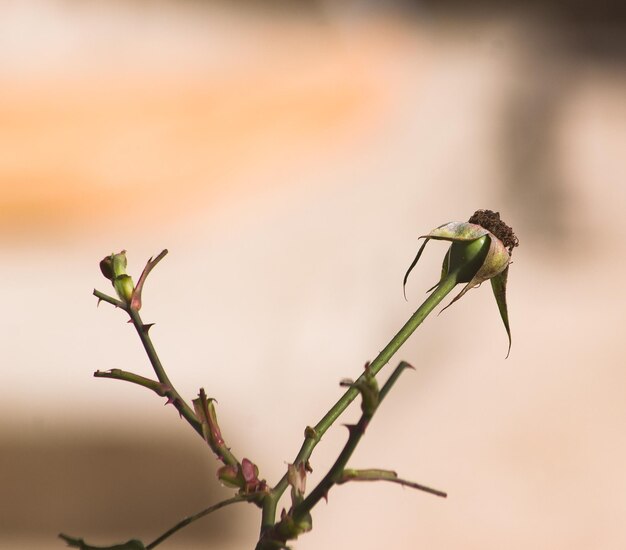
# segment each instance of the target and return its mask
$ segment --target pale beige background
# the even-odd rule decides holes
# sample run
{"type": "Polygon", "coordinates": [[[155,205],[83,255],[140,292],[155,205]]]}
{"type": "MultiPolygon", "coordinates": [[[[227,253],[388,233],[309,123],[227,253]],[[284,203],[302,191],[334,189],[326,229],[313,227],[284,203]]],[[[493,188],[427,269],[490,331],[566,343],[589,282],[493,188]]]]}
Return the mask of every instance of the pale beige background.
{"type": "MultiPolygon", "coordinates": [[[[104,305],[96,309],[91,289],[111,290],[97,269],[101,256],[126,247],[131,271],[138,275],[146,259],[166,246],[171,252],[147,282],[143,318],[158,323],[151,333],[173,380],[190,399],[202,385],[218,400],[223,429],[237,454],[252,458],[273,484],[300,447],[304,425],[315,423],[340,394],[338,380],[355,376],[401,326],[436,279],[445,246],[432,242],[402,299],[401,279],[419,244],[416,237],[445,221],[466,219],[477,207],[499,210],[521,238],[510,273],[509,303],[514,343],[506,361],[506,339],[489,286],[475,290],[443,315],[430,317],[397,356],[415,365],[383,406],[353,460],[353,466],[394,468],[403,476],[449,491],[447,501],[386,485],[342,486],[314,511],[315,530],[295,543],[296,548],[536,550],[626,548],[626,414],[624,354],[624,140],[626,78],[610,27],[598,31],[608,46],[591,56],[575,22],[520,13],[493,15],[367,10],[360,4],[311,3],[306,10],[262,10],[245,5],[120,2],[60,3],[42,0],[0,4],[0,245],[2,251],[0,349],[3,395],[0,405],[0,548],[63,548],[54,538],[60,530],[104,544],[137,536],[149,542],[178,519],[231,494],[218,486],[201,441],[159,399],[140,388],[90,377],[93,370],[117,367],[150,374],[138,341],[120,313],[104,305]]],[[[244,506],[197,525],[162,548],[253,548],[259,521],[254,509],[244,506]]],[[[346,438],[344,427],[331,429],[313,457],[315,484],[346,438]]]]}

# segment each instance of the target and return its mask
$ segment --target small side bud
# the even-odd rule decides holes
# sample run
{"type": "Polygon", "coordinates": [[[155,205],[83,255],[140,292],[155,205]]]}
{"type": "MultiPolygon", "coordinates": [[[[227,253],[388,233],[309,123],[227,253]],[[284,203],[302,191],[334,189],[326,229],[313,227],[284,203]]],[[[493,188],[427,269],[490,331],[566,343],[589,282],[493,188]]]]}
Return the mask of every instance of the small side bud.
{"type": "Polygon", "coordinates": [[[371,417],[374,413],[380,402],[379,389],[375,376],[370,372],[369,363],[365,365],[365,376],[356,382],[348,379],[345,379],[340,382],[340,385],[346,387],[351,387],[357,389],[361,394],[362,399],[361,408],[364,414],[371,417]]]}
{"type": "Polygon", "coordinates": [[[129,304],[132,298],[133,293],[135,289],[132,279],[126,272],[127,262],[126,251],[124,250],[119,253],[114,253],[104,258],[100,263],[100,269],[104,277],[110,280],[119,298],[124,302],[129,304]]]}
{"type": "Polygon", "coordinates": [[[231,465],[226,465],[219,468],[217,472],[217,476],[221,483],[227,487],[234,488],[238,488],[242,487],[243,483],[240,475],[239,474],[239,468],[235,466],[231,465]]]}

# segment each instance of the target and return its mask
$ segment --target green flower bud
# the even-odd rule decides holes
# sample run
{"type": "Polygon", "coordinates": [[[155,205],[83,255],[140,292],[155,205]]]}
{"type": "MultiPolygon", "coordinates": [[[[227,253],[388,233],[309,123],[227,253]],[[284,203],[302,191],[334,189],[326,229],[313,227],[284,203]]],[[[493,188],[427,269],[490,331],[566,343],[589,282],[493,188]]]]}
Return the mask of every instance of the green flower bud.
{"type": "Polygon", "coordinates": [[[114,253],[104,258],[100,263],[100,268],[103,275],[112,282],[115,277],[126,274],[127,259],[125,250],[124,250],[117,254],[114,253]]]}
{"type": "Polygon", "coordinates": [[[135,289],[132,279],[126,272],[127,263],[126,252],[124,250],[117,254],[114,253],[104,258],[100,263],[100,268],[103,275],[112,282],[118,296],[121,300],[128,304],[130,303],[135,289]]]}

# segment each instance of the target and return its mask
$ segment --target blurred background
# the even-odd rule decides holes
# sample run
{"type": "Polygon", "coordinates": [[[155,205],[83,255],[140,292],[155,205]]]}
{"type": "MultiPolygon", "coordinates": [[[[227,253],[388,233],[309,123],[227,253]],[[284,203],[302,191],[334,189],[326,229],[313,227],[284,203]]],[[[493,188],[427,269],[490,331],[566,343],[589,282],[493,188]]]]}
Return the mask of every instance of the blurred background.
{"type": "MultiPolygon", "coordinates": [[[[102,545],[138,537],[149,543],[178,520],[232,494],[215,481],[216,461],[175,411],[149,391],[117,381],[92,378],[93,371],[117,367],[150,376],[150,367],[124,314],[94,299],[92,289],[114,292],[97,267],[101,257],[125,248],[136,278],[148,258],[167,248],[171,251],[147,282],[142,313],[171,378],[190,400],[201,386],[216,399],[223,432],[237,455],[252,458],[271,485],[279,479],[299,448],[305,425],[316,423],[340,395],[339,380],[357,375],[408,318],[437,279],[446,245],[431,242],[402,297],[401,280],[419,245],[418,237],[444,222],[467,219],[478,207],[500,211],[521,239],[510,270],[508,298],[514,345],[506,361],[507,341],[489,285],[473,291],[443,314],[429,318],[394,359],[414,364],[378,413],[350,465],[394,469],[402,476],[449,492],[446,500],[384,484],[339,486],[314,512],[314,531],[293,544],[297,548],[541,550],[626,548],[626,406],[624,258],[625,227],[626,49],[624,9],[619,2],[462,2],[273,1],[265,2],[7,0],[0,2],[0,247],[2,252],[0,350],[3,396],[0,402],[0,549],[62,549],[59,531],[102,545]]],[[[254,548],[260,518],[253,506],[239,505],[194,524],[162,545],[163,549],[254,548]]],[[[315,450],[309,488],[320,479],[346,440],[346,429],[337,424],[315,450]]],[[[353,405],[343,421],[356,420],[360,409],[353,405]]]]}

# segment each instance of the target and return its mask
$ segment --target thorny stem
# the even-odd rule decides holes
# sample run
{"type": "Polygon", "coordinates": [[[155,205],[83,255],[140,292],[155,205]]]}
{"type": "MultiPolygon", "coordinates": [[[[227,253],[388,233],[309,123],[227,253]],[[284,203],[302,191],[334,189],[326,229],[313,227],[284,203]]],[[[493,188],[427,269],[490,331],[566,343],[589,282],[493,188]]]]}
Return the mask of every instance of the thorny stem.
{"type": "Polygon", "coordinates": [[[174,387],[168,377],[163,367],[149,335],[149,330],[151,326],[144,324],[138,311],[123,302],[109,296],[95,289],[93,293],[99,300],[105,301],[125,311],[130,317],[130,319],[138,334],[155,373],[162,386],[167,389],[165,394],[176,408],[180,414],[204,440],[204,436],[202,426],[191,407],[187,404],[174,387]]]}
{"type": "Polygon", "coordinates": [[[98,298],[99,302],[102,301],[106,302],[118,308],[122,309],[126,311],[127,307],[125,303],[106,294],[95,289],[92,294],[98,298]]]}
{"type": "MultiPolygon", "coordinates": [[[[457,284],[457,271],[452,271],[444,278],[381,352],[370,364],[369,368],[372,375],[376,375],[385,365],[423,321],[457,284]]],[[[311,429],[307,429],[306,436],[301,448],[294,461],[295,467],[307,461],[324,434],[356,397],[360,391],[351,386],[344,394],[317,424],[311,429]]],[[[287,474],[286,473],[265,498],[263,504],[261,534],[270,529],[275,523],[276,509],[280,498],[288,486],[287,474]]],[[[357,383],[366,375],[362,374],[357,383]]]]}
{"type": "MultiPolygon", "coordinates": [[[[347,426],[349,430],[349,438],[335,462],[324,477],[302,502],[295,507],[292,514],[293,519],[296,524],[304,518],[320,500],[326,496],[331,488],[340,480],[347,463],[357,446],[365,432],[368,425],[375,412],[375,409],[370,411],[364,411],[356,425],[351,425],[347,426]]],[[[402,361],[394,371],[378,394],[378,401],[377,408],[401,374],[406,368],[410,368],[409,364],[402,361]]]]}
{"type": "Polygon", "coordinates": [[[204,437],[201,424],[198,420],[193,410],[184,400],[173,386],[166,373],[157,354],[149,335],[149,331],[150,325],[145,325],[142,320],[138,311],[129,307],[127,311],[137,332],[156,375],[159,381],[170,389],[169,396],[173,404],[180,413],[201,437],[204,437]]]}
{"type": "Polygon", "coordinates": [[[132,373],[116,368],[114,368],[107,371],[99,371],[94,372],[94,377],[116,379],[125,381],[139,385],[153,391],[158,395],[162,397],[167,395],[167,389],[160,382],[132,373]]]}

